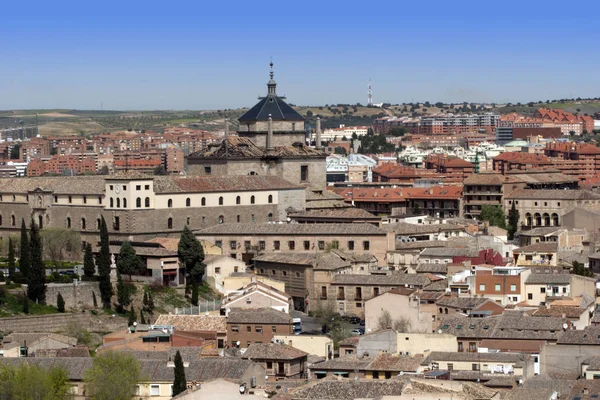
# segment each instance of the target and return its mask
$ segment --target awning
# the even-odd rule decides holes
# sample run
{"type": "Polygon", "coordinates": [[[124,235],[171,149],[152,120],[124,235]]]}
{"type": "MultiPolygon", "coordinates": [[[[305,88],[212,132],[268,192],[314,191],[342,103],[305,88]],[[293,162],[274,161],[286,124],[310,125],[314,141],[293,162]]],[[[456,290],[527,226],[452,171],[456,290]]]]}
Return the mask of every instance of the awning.
{"type": "Polygon", "coordinates": [[[177,270],[163,270],[163,276],[168,275],[177,275],[177,270]]]}

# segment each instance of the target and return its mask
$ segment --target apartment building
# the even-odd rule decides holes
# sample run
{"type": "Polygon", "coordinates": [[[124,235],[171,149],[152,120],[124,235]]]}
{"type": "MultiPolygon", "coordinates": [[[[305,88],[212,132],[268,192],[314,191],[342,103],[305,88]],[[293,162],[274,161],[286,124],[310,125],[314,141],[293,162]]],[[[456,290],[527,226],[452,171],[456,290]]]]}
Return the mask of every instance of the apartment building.
{"type": "Polygon", "coordinates": [[[427,156],[425,163],[426,169],[431,169],[440,174],[444,175],[446,183],[461,183],[469,176],[475,172],[475,165],[458,157],[452,156],[445,154],[436,154],[432,153],[427,156]]]}
{"type": "Polygon", "coordinates": [[[483,173],[479,174],[472,174],[463,181],[463,194],[464,216],[467,218],[472,218],[476,219],[480,216],[482,209],[485,205],[502,207],[504,180],[502,176],[496,173],[483,173]]]}
{"type": "Polygon", "coordinates": [[[451,134],[473,132],[495,132],[501,115],[490,113],[485,113],[480,115],[473,114],[469,115],[456,115],[450,114],[439,116],[425,117],[421,118],[419,129],[419,134],[431,135],[444,134],[451,134]]]}
{"type": "Polygon", "coordinates": [[[254,309],[231,309],[227,317],[227,341],[231,347],[247,348],[254,344],[263,344],[270,343],[275,335],[288,335],[293,333],[292,317],[288,314],[271,308],[256,308],[254,309]]]}
{"type": "Polygon", "coordinates": [[[600,171],[600,149],[595,145],[587,143],[560,143],[555,142],[551,143],[547,143],[543,153],[554,162],[554,166],[564,174],[574,176],[581,180],[593,177],[600,171]]]}

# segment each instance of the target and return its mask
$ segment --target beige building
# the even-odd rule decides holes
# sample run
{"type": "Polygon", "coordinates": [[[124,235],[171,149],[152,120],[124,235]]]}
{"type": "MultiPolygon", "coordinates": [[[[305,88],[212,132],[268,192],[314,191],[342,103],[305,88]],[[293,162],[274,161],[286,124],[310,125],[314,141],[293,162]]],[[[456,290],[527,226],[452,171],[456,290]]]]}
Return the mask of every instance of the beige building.
{"type": "Polygon", "coordinates": [[[457,340],[456,335],[440,333],[397,333],[397,352],[400,354],[406,354],[411,355],[418,354],[422,354],[426,355],[431,352],[454,352],[457,348],[457,340]]]}
{"type": "Polygon", "coordinates": [[[513,374],[516,376],[521,376],[525,379],[534,376],[534,360],[531,355],[519,353],[508,353],[504,352],[500,353],[440,352],[432,352],[421,363],[421,371],[432,370],[463,371],[475,371],[483,373],[502,374],[513,374]]]}
{"type": "Polygon", "coordinates": [[[235,292],[246,286],[247,286],[256,281],[261,282],[282,292],[285,292],[285,283],[263,276],[256,275],[253,273],[248,272],[244,273],[234,273],[228,277],[224,278],[224,290],[226,295],[230,293],[235,292]]]}
{"type": "Polygon", "coordinates": [[[565,273],[531,273],[525,281],[524,290],[528,304],[535,305],[545,305],[549,300],[548,298],[579,296],[584,293],[593,298],[596,298],[596,279],[594,278],[565,273]]]}
{"type": "Polygon", "coordinates": [[[334,345],[332,339],[326,336],[314,335],[275,335],[273,339],[277,344],[277,342],[288,345],[305,352],[311,355],[315,355],[327,359],[332,359],[333,357],[334,345]]]}
{"type": "Polygon", "coordinates": [[[227,256],[219,255],[207,255],[203,261],[205,265],[204,280],[215,290],[220,293],[225,294],[225,279],[235,273],[244,273],[246,270],[246,266],[244,262],[227,256]]]}
{"type": "Polygon", "coordinates": [[[256,281],[240,289],[230,293],[228,297],[224,301],[222,307],[226,311],[226,315],[229,315],[229,310],[239,308],[253,309],[260,308],[271,308],[289,314],[290,308],[290,304],[292,304],[292,297],[288,294],[271,287],[260,281],[256,281]]]}
{"type": "Polygon", "coordinates": [[[404,320],[408,328],[408,332],[420,332],[431,333],[435,316],[430,313],[424,312],[420,309],[420,299],[418,293],[414,290],[403,288],[395,288],[370,299],[364,302],[365,326],[366,332],[372,332],[379,329],[378,322],[383,312],[388,311],[393,322],[404,320]]]}

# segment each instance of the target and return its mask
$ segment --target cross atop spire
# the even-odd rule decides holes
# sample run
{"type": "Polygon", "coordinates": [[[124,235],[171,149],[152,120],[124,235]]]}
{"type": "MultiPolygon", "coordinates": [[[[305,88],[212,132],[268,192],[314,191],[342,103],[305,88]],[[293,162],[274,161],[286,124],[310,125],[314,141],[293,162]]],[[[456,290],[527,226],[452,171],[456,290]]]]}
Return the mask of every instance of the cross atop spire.
{"type": "Polygon", "coordinates": [[[270,79],[267,85],[268,87],[268,95],[276,95],[276,83],[274,80],[274,75],[273,64],[272,59],[269,65],[270,65],[270,79]]]}

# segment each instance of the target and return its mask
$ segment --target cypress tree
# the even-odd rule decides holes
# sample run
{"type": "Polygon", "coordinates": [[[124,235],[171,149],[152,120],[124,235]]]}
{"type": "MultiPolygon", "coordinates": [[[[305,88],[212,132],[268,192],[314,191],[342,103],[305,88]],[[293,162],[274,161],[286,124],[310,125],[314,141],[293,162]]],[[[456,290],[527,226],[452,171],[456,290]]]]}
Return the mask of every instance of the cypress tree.
{"type": "Polygon", "coordinates": [[[150,291],[148,294],[148,309],[151,314],[153,314],[153,311],[155,307],[152,294],[150,291]]]}
{"type": "Polygon", "coordinates": [[[19,261],[19,269],[23,276],[27,277],[30,267],[29,239],[28,236],[26,226],[24,219],[22,219],[21,234],[20,244],[19,261]]]}
{"type": "Polygon", "coordinates": [[[192,284],[192,294],[191,301],[192,305],[197,306],[198,306],[198,283],[195,281],[193,281],[192,284]]]}
{"type": "Polygon", "coordinates": [[[57,308],[59,313],[64,313],[65,311],[65,302],[60,292],[59,291],[57,298],[57,308]]]}
{"type": "Polygon", "coordinates": [[[204,258],[204,251],[202,245],[186,224],[182,232],[178,246],[178,257],[180,261],[185,267],[188,278],[192,283],[196,283],[201,280],[204,273],[205,266],[203,262],[204,258]]]}
{"type": "Polygon", "coordinates": [[[110,272],[111,260],[109,246],[109,240],[107,226],[103,215],[101,218],[100,241],[100,252],[98,258],[99,287],[101,296],[101,300],[104,308],[110,308],[113,291],[112,285],[110,281],[110,272]]]}
{"type": "Polygon", "coordinates": [[[132,324],[137,321],[137,316],[134,308],[132,304],[129,315],[128,325],[130,326],[134,325],[132,324]]]}
{"type": "Polygon", "coordinates": [[[140,260],[136,253],[134,248],[130,243],[126,241],[121,246],[117,263],[117,271],[121,274],[129,275],[129,279],[131,282],[131,275],[137,272],[140,266],[140,260]]]}
{"type": "Polygon", "coordinates": [[[148,292],[144,291],[143,300],[143,309],[144,311],[148,311],[148,300],[147,293],[148,292]]]}
{"type": "Polygon", "coordinates": [[[176,353],[174,360],[174,378],[172,391],[172,395],[175,396],[183,392],[187,389],[187,385],[184,366],[182,358],[179,349],[176,353]]]}
{"type": "Polygon", "coordinates": [[[95,273],[95,266],[94,259],[92,251],[92,247],[90,243],[87,243],[85,248],[84,261],[83,269],[84,271],[84,276],[88,277],[89,278],[93,277],[95,273]]]}
{"type": "Polygon", "coordinates": [[[508,216],[509,221],[508,228],[508,239],[513,241],[514,237],[514,236],[518,229],[519,213],[516,209],[515,204],[515,202],[513,201],[511,209],[508,216]]]}
{"type": "Polygon", "coordinates": [[[15,265],[16,267],[15,257],[14,244],[13,246],[12,238],[9,237],[8,250],[8,275],[7,285],[11,281],[13,280],[15,272],[15,265]]]}
{"type": "Polygon", "coordinates": [[[118,301],[117,310],[118,312],[122,312],[127,309],[125,308],[130,305],[131,301],[129,285],[125,283],[123,279],[121,274],[117,271],[117,303],[118,301]]]}
{"type": "Polygon", "coordinates": [[[45,304],[46,289],[45,278],[45,268],[42,257],[43,249],[39,228],[32,219],[30,229],[30,240],[29,244],[30,260],[30,266],[27,278],[28,286],[27,294],[29,299],[40,304],[45,304]]]}
{"type": "Polygon", "coordinates": [[[98,306],[96,295],[94,291],[92,292],[93,306],[95,308],[99,307],[98,306]]]}
{"type": "Polygon", "coordinates": [[[23,313],[28,314],[29,314],[29,300],[25,295],[23,302],[23,313]]]}
{"type": "Polygon", "coordinates": [[[140,323],[145,325],[146,323],[146,322],[143,311],[140,311],[140,323]]]}

